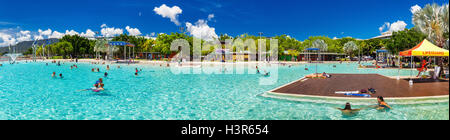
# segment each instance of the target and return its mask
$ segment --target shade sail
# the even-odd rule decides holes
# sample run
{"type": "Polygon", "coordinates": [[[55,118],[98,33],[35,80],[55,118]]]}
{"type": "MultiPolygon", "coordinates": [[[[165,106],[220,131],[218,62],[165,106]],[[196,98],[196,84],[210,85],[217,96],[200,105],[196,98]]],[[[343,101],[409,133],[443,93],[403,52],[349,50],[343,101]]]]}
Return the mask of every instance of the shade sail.
{"type": "Polygon", "coordinates": [[[310,51],[319,51],[321,49],[317,48],[308,48],[305,50],[310,51]]]}
{"type": "Polygon", "coordinates": [[[112,41],[108,43],[109,45],[114,46],[135,46],[133,44],[121,41],[112,41]]]}
{"type": "Polygon", "coordinates": [[[377,50],[376,53],[387,53],[389,51],[385,50],[377,50]]]}
{"type": "Polygon", "coordinates": [[[444,49],[437,46],[425,39],[424,41],[419,44],[415,47],[411,49],[401,52],[400,51],[400,56],[449,56],[449,50],[444,49]]]}

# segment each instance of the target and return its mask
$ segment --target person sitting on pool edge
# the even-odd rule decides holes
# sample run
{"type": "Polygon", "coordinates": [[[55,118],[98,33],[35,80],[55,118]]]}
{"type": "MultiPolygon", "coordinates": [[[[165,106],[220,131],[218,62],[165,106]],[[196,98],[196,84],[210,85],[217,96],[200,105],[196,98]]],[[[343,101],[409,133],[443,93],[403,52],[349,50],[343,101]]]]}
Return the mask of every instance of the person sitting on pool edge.
{"type": "Polygon", "coordinates": [[[361,110],[363,109],[353,109],[352,110],[351,105],[350,103],[346,103],[345,107],[344,109],[340,108],[336,108],[339,109],[341,111],[344,116],[354,116],[361,110]]]}
{"type": "Polygon", "coordinates": [[[378,110],[393,109],[383,100],[385,99],[381,96],[379,96],[377,97],[378,105],[376,109],[378,110]]]}
{"type": "Polygon", "coordinates": [[[326,73],[324,71],[322,75],[323,76],[326,78],[330,78],[332,76],[326,73]]]}

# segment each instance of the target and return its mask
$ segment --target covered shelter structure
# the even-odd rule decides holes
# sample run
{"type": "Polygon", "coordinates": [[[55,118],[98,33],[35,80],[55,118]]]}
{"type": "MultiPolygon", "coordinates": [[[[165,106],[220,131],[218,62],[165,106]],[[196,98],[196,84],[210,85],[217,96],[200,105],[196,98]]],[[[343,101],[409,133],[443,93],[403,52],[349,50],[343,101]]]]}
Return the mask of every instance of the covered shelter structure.
{"type": "MultiPolygon", "coordinates": [[[[414,56],[418,56],[423,57],[425,56],[430,57],[448,57],[449,55],[449,51],[445,49],[441,48],[437,46],[425,39],[424,41],[423,41],[419,44],[417,46],[405,51],[400,52],[399,55],[405,57],[411,57],[411,64],[413,67],[410,74],[412,74],[412,70],[414,70],[415,64],[414,66],[413,60],[414,56]]],[[[410,84],[412,84],[411,82],[410,80],[410,84]]],[[[400,62],[400,57],[399,60],[400,62]]]]}
{"type": "MultiPolygon", "coordinates": [[[[130,47],[133,47],[133,50],[135,46],[133,46],[135,45],[127,42],[121,41],[111,41],[107,43],[109,44],[107,45],[112,46],[124,46],[124,60],[127,60],[127,54],[126,56],[127,52],[126,54],[127,50],[127,46],[129,48],[129,52],[130,52],[128,55],[128,58],[132,58],[131,55],[131,49],[130,47]]],[[[133,52],[134,54],[134,51],[133,52]]]]}
{"type": "Polygon", "coordinates": [[[308,62],[312,62],[312,57],[313,59],[314,57],[317,62],[320,58],[320,49],[318,48],[306,48],[305,50],[306,58],[308,62]],[[315,57],[314,56],[315,54],[315,57]]]}

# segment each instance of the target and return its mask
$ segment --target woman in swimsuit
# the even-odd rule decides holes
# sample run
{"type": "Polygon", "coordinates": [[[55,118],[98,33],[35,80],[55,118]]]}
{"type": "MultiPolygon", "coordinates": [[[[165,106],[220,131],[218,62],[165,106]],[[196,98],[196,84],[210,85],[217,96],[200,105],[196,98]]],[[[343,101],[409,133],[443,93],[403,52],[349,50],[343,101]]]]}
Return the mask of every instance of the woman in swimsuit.
{"type": "Polygon", "coordinates": [[[393,109],[383,100],[385,99],[381,96],[379,96],[377,97],[378,105],[376,109],[378,110],[391,109],[393,109]]]}

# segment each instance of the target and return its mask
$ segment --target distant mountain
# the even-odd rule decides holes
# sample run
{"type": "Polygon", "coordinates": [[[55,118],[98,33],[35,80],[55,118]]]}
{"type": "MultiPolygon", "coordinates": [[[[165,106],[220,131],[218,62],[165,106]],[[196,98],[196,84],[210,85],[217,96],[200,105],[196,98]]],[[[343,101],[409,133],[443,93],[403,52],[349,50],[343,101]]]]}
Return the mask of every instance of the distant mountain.
{"type": "MultiPolygon", "coordinates": [[[[15,48],[16,53],[23,53],[27,51],[28,49],[32,47],[34,41],[23,41],[25,42],[21,42],[15,45],[11,46],[11,53],[15,48]]],[[[42,44],[44,44],[48,40],[52,43],[60,42],[59,41],[59,39],[46,39],[42,40],[38,40],[37,43],[38,46],[42,46],[42,44]]],[[[6,47],[0,47],[0,54],[2,54],[8,52],[9,52],[9,46],[4,46],[6,47]]]]}

